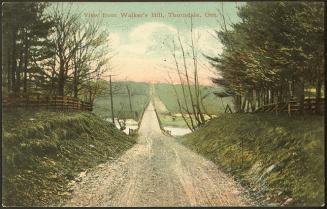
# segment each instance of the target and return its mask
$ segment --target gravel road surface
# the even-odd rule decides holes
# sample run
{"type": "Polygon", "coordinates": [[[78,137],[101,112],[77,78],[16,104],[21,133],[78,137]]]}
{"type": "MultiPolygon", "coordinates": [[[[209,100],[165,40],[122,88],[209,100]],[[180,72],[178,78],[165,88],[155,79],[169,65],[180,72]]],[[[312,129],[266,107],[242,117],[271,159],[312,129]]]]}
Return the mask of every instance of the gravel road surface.
{"type": "Polygon", "coordinates": [[[72,192],[71,199],[66,202],[64,206],[247,206],[252,205],[251,201],[246,198],[244,189],[239,185],[229,176],[225,174],[212,162],[197,154],[175,141],[173,137],[162,135],[152,102],[145,111],[139,131],[139,136],[137,144],[118,159],[98,166],[88,171],[85,175],[81,175],[81,180],[72,186],[72,192]]]}

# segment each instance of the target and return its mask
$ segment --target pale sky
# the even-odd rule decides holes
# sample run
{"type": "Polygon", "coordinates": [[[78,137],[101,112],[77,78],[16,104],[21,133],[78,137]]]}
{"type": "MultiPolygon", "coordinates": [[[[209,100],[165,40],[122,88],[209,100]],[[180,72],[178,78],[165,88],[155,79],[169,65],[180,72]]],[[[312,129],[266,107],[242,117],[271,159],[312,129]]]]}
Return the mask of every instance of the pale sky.
{"type": "MultiPolygon", "coordinates": [[[[213,35],[215,30],[219,30],[219,25],[217,21],[219,17],[217,10],[223,3],[224,13],[232,23],[239,20],[237,16],[237,6],[241,6],[241,2],[200,2],[118,2],[77,2],[72,4],[73,10],[82,14],[83,21],[97,20],[101,22],[101,25],[107,29],[111,47],[113,51],[114,56],[111,61],[114,73],[120,75],[115,77],[115,80],[126,80],[151,82],[168,82],[167,71],[170,71],[173,79],[177,79],[173,57],[168,47],[174,38],[177,42],[177,32],[179,32],[186,51],[190,52],[188,45],[190,42],[190,17],[177,17],[178,15],[190,13],[195,13],[199,17],[192,17],[194,36],[199,37],[197,42],[199,58],[200,83],[208,85],[212,84],[209,78],[215,71],[201,54],[214,55],[222,51],[222,46],[219,42],[213,35]],[[133,14],[141,15],[141,17],[123,17],[123,14],[133,14]],[[161,13],[162,17],[155,17],[151,15],[161,13]]],[[[190,73],[193,69],[191,59],[189,59],[190,73]]],[[[181,57],[179,58],[180,64],[183,65],[181,57]]],[[[176,53],[179,57],[181,53],[176,53]]]]}

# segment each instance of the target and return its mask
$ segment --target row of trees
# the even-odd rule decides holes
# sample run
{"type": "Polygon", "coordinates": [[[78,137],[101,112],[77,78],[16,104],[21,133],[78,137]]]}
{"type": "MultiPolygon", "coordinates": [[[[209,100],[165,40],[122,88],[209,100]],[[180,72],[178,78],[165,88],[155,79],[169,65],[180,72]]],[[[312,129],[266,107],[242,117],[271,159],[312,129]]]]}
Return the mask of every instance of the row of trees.
{"type": "Polygon", "coordinates": [[[208,57],[210,61],[220,73],[221,77],[213,79],[215,83],[226,88],[226,92],[234,97],[234,109],[238,112],[252,111],[266,104],[278,102],[287,102],[293,95],[302,105],[304,100],[306,91],[310,89],[315,89],[315,97],[319,100],[322,94],[322,89],[324,85],[324,4],[321,2],[249,2],[239,8],[238,15],[241,21],[236,23],[227,22],[228,19],[223,14],[220,22],[221,30],[216,31],[217,37],[224,45],[223,53],[215,57],[208,57]]]}
{"type": "Polygon", "coordinates": [[[73,97],[86,99],[91,102],[93,102],[97,93],[101,90],[103,86],[100,81],[103,74],[108,69],[109,56],[108,36],[106,31],[101,29],[99,22],[82,22],[79,13],[72,11],[72,7],[65,4],[60,4],[38,3],[29,2],[21,3],[5,3],[3,6],[3,37],[2,58],[3,94],[10,94],[32,93],[36,92],[53,95],[64,96],[68,95],[73,97]]]}

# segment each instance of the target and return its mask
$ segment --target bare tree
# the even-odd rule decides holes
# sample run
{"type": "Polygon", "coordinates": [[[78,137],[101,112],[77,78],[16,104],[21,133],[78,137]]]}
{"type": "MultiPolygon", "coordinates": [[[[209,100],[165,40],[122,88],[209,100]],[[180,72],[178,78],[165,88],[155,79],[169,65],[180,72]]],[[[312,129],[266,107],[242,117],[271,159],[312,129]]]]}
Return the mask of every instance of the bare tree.
{"type": "Polygon", "coordinates": [[[73,39],[73,35],[76,30],[76,24],[78,20],[78,15],[71,12],[71,7],[64,11],[64,6],[61,4],[57,4],[57,6],[53,9],[52,13],[52,17],[55,23],[54,26],[53,40],[55,48],[55,62],[57,62],[59,66],[59,70],[54,72],[57,74],[57,93],[61,96],[65,95],[64,88],[65,90],[65,84],[67,80],[68,76],[69,64],[72,57],[77,49],[78,45],[74,44],[73,39]]]}
{"type": "MultiPolygon", "coordinates": [[[[171,48],[171,53],[174,59],[175,64],[177,73],[178,75],[182,90],[182,95],[185,106],[185,108],[183,108],[180,100],[177,92],[174,85],[173,86],[177,100],[179,106],[180,112],[185,122],[191,130],[194,130],[195,126],[192,116],[192,115],[187,104],[188,104],[187,99],[185,87],[185,83],[180,69],[176,54],[176,46],[174,40],[172,40],[173,46],[172,50],[171,48]],[[188,115],[190,120],[190,124],[189,125],[186,119],[185,121],[185,117],[183,114],[183,109],[187,112],[188,115]]],[[[168,75],[172,83],[172,80],[168,72],[168,75]]]]}
{"type": "Polygon", "coordinates": [[[73,94],[76,99],[78,97],[78,93],[83,83],[87,81],[86,77],[87,79],[91,74],[91,79],[98,80],[109,68],[105,65],[110,61],[110,57],[106,57],[110,50],[110,46],[106,46],[107,40],[107,36],[105,31],[100,29],[99,24],[95,22],[85,25],[80,25],[79,30],[74,35],[74,40],[75,44],[82,43],[75,52],[73,62],[73,71],[71,75],[72,79],[73,94]],[[93,64],[97,66],[93,70],[91,68],[87,68],[93,64]],[[81,37],[85,40],[80,41],[81,37]]]}
{"type": "MultiPolygon", "coordinates": [[[[190,100],[191,101],[191,105],[194,117],[198,124],[200,124],[201,123],[199,119],[198,115],[196,111],[196,107],[194,101],[193,95],[192,93],[190,79],[188,71],[187,63],[186,58],[186,56],[183,44],[182,43],[179,32],[178,32],[177,36],[178,38],[180,49],[182,53],[182,57],[184,70],[186,81],[188,91],[190,100]]],[[[187,106],[187,103],[186,104],[187,106]]]]}
{"type": "MultiPolygon", "coordinates": [[[[205,120],[202,112],[200,106],[200,99],[201,95],[199,83],[198,74],[198,64],[197,49],[195,45],[193,29],[193,22],[191,17],[191,26],[190,30],[191,36],[191,47],[193,63],[194,73],[194,84],[195,90],[196,106],[199,117],[200,123],[203,124],[205,123],[205,120]]],[[[199,35],[198,37],[197,41],[199,39],[199,35]]]]}
{"type": "Polygon", "coordinates": [[[56,82],[58,95],[63,96],[71,93],[77,99],[81,89],[87,87],[89,91],[89,95],[88,96],[90,101],[94,101],[94,93],[98,91],[99,88],[92,84],[92,91],[91,88],[91,83],[97,83],[107,68],[103,68],[109,60],[107,56],[110,48],[106,45],[108,36],[106,35],[106,31],[99,29],[101,28],[99,22],[88,22],[83,24],[78,20],[82,14],[72,11],[71,6],[68,7],[58,3],[53,9],[51,15],[55,23],[53,28],[54,32],[51,37],[55,47],[54,46],[55,55],[53,59],[53,68],[51,72],[52,86],[56,82]]]}
{"type": "MultiPolygon", "coordinates": [[[[199,81],[198,66],[198,52],[197,43],[199,39],[199,34],[196,38],[194,35],[193,22],[191,18],[190,35],[190,44],[187,44],[188,48],[186,48],[182,40],[179,32],[177,32],[177,40],[178,44],[177,46],[173,37],[172,44],[168,47],[172,56],[175,67],[175,72],[177,73],[181,87],[182,95],[180,96],[175,86],[173,86],[180,112],[184,120],[187,125],[192,131],[206,122],[204,116],[203,112],[207,112],[203,104],[200,87],[199,81]],[[177,56],[177,53],[180,53],[180,56],[177,56]],[[191,58],[192,62],[188,62],[191,58]],[[189,117],[189,121],[185,119],[189,117]],[[188,116],[186,118],[185,112],[188,116]]],[[[168,74],[171,83],[173,83],[171,76],[168,74]]]]}
{"type": "MultiPolygon", "coordinates": [[[[170,80],[170,84],[171,83],[174,90],[174,91],[178,105],[179,109],[179,111],[184,121],[188,128],[192,131],[194,131],[195,127],[193,121],[192,116],[187,107],[187,104],[185,109],[183,106],[182,106],[180,98],[177,92],[176,88],[170,75],[168,71],[168,76],[170,80]],[[190,120],[190,124],[188,121],[184,113],[186,111],[188,114],[188,116],[190,120]]],[[[184,94],[183,97],[184,98],[185,98],[184,94]]],[[[182,88],[184,88],[183,86],[182,88]]]]}
{"type": "Polygon", "coordinates": [[[120,130],[125,130],[126,128],[126,117],[123,116],[125,105],[125,104],[121,102],[120,104],[120,108],[117,113],[117,120],[120,130]]]}

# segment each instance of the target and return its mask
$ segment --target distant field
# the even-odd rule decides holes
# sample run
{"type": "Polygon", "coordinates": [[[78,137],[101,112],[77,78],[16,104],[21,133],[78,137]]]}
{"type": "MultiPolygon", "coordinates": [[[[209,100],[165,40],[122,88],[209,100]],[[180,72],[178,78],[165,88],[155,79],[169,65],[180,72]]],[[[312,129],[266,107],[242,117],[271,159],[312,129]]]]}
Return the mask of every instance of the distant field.
{"type": "MultiPolygon", "coordinates": [[[[118,114],[122,118],[131,118],[138,119],[143,111],[144,107],[148,103],[149,99],[149,84],[145,83],[129,82],[113,82],[114,95],[113,99],[114,107],[114,112],[115,118],[118,114]],[[127,84],[130,89],[131,95],[132,111],[130,110],[128,93],[126,86],[127,84]]],[[[103,118],[111,118],[111,110],[109,92],[109,83],[108,85],[108,90],[102,95],[97,97],[94,104],[94,108],[93,112],[103,118]]]]}
{"type": "MultiPolygon", "coordinates": [[[[200,88],[202,96],[208,95],[203,99],[203,103],[205,107],[207,113],[211,115],[216,114],[214,115],[224,112],[224,111],[226,104],[228,104],[232,107],[232,102],[231,98],[226,98],[222,99],[223,101],[223,106],[221,99],[215,96],[212,92],[216,92],[223,91],[223,89],[221,88],[215,87],[201,86],[200,88]]],[[[175,93],[173,88],[171,84],[156,84],[155,86],[155,90],[156,94],[160,99],[166,106],[169,111],[173,113],[178,113],[179,111],[178,105],[175,93]]],[[[181,85],[175,85],[177,92],[179,96],[182,96],[182,90],[181,85]]],[[[191,104],[189,95],[187,98],[188,103],[191,104]]]]}
{"type": "MultiPolygon", "coordinates": [[[[114,110],[115,118],[118,114],[122,118],[134,118],[138,120],[150,98],[150,85],[151,84],[125,81],[127,82],[113,82],[114,96],[114,110]],[[126,85],[129,85],[131,93],[132,106],[133,112],[130,111],[129,100],[126,85]]],[[[201,86],[201,92],[202,96],[208,95],[204,98],[203,103],[207,113],[211,115],[217,115],[224,112],[226,104],[229,104],[232,108],[232,103],[231,98],[223,98],[223,107],[221,99],[215,96],[212,92],[224,91],[220,88],[214,87],[201,86]]],[[[160,99],[162,103],[167,109],[172,114],[179,113],[179,110],[174,90],[171,84],[154,84],[155,92],[156,97],[160,99]]],[[[109,91],[109,83],[108,88],[104,94],[96,98],[93,112],[103,118],[111,118],[111,113],[109,91]]],[[[160,117],[164,125],[176,126],[181,127],[186,127],[186,125],[181,117],[172,118],[171,114],[161,114],[159,110],[160,117]]],[[[179,95],[182,95],[182,90],[181,85],[175,85],[176,88],[179,95]]],[[[190,99],[188,96],[188,102],[190,105],[190,99]]]]}
{"type": "MultiPolygon", "coordinates": [[[[179,109],[175,92],[173,86],[170,84],[155,84],[155,93],[166,107],[171,114],[161,113],[159,111],[159,116],[163,125],[166,126],[182,127],[186,128],[187,126],[181,116],[176,116],[176,113],[179,113],[179,109]]],[[[211,115],[218,115],[224,112],[225,108],[228,103],[233,110],[232,99],[230,98],[226,98],[222,99],[222,100],[214,95],[213,92],[220,92],[224,90],[221,88],[215,87],[201,86],[200,88],[202,97],[204,97],[203,102],[205,109],[204,113],[211,115]]],[[[181,103],[185,104],[182,97],[182,89],[181,85],[175,85],[176,90],[178,94],[182,100],[181,103]]],[[[190,97],[188,95],[188,91],[186,90],[187,99],[187,103],[190,105],[191,103],[190,97]]],[[[191,109],[191,105],[187,107],[191,109]]],[[[207,116],[204,118],[208,118],[207,116]]]]}

